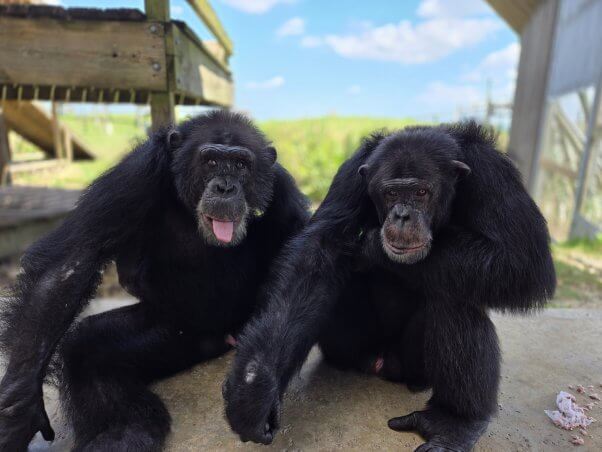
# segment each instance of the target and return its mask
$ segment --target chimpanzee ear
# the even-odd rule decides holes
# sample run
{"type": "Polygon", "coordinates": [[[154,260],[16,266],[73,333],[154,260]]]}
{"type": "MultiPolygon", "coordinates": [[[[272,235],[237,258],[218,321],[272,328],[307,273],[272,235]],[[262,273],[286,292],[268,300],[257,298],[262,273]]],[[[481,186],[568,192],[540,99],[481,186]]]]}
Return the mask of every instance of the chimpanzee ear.
{"type": "Polygon", "coordinates": [[[465,163],[460,161],[454,160],[452,160],[452,164],[457,171],[461,176],[466,176],[470,174],[471,172],[471,168],[465,163]]]}
{"type": "Polygon", "coordinates": [[[366,175],[369,168],[370,167],[366,164],[359,166],[357,173],[364,178],[365,178],[366,175]]]}
{"type": "Polygon", "coordinates": [[[172,129],[168,131],[167,136],[167,142],[169,147],[173,150],[177,148],[181,145],[182,141],[182,137],[180,132],[176,129],[172,129]]]}
{"type": "Polygon", "coordinates": [[[276,162],[277,157],[277,153],[276,149],[272,146],[269,146],[265,148],[266,155],[267,155],[269,160],[272,165],[276,162]]]}

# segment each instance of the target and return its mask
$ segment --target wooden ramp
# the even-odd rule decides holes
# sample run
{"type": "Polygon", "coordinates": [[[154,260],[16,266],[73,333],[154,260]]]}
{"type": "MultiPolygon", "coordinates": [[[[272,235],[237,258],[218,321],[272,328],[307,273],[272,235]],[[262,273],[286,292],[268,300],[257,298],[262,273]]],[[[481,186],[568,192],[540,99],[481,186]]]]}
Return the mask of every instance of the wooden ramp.
{"type": "Polygon", "coordinates": [[[34,103],[23,101],[5,101],[2,104],[3,115],[8,127],[15,132],[38,147],[50,157],[55,157],[55,127],[59,128],[61,134],[71,143],[65,143],[67,147],[71,147],[73,154],[73,159],[78,160],[87,160],[94,159],[94,153],[88,148],[63,124],[56,124],[51,115],[45,112],[41,107],[34,103]]]}
{"type": "Polygon", "coordinates": [[[80,190],[67,190],[38,187],[12,186],[0,187],[0,258],[19,254],[36,239],[59,225],[67,214],[73,209],[80,194],[80,190]]]}

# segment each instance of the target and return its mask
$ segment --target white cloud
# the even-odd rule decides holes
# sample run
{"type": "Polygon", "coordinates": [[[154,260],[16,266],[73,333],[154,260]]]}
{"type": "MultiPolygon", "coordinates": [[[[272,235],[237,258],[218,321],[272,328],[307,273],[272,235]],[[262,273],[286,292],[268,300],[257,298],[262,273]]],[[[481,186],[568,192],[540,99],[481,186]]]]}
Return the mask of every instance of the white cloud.
{"type": "Polygon", "coordinates": [[[280,76],[276,76],[269,79],[262,81],[251,81],[246,83],[246,87],[250,89],[260,90],[273,89],[278,88],[284,85],[285,81],[284,77],[280,76]]]}
{"type": "Polygon", "coordinates": [[[323,36],[304,36],[301,41],[301,46],[310,48],[324,46],[328,47],[338,54],[346,58],[396,62],[404,64],[416,64],[436,61],[460,49],[475,45],[484,40],[487,36],[503,27],[501,20],[493,15],[483,0],[422,0],[417,9],[418,21],[402,20],[397,23],[389,23],[377,26],[369,22],[359,22],[347,34],[330,34],[323,36]]]}
{"type": "Polygon", "coordinates": [[[451,84],[445,82],[437,81],[428,84],[426,90],[416,98],[417,100],[425,105],[438,111],[442,111],[459,106],[467,107],[482,103],[484,98],[484,91],[473,85],[451,84]]]}
{"type": "Polygon", "coordinates": [[[318,47],[324,44],[324,40],[322,38],[315,36],[304,36],[301,40],[300,45],[303,47],[309,48],[313,48],[318,47]]]}
{"type": "Polygon", "coordinates": [[[357,34],[337,35],[328,35],[322,38],[324,44],[330,47],[338,54],[347,58],[397,62],[405,64],[414,64],[430,62],[444,57],[461,48],[474,45],[481,41],[488,35],[501,27],[501,22],[491,19],[467,19],[450,18],[427,20],[416,24],[403,20],[396,24],[388,24],[377,27],[369,26],[357,34]]]}
{"type": "Polygon", "coordinates": [[[478,64],[476,68],[465,74],[463,78],[468,81],[478,82],[489,79],[495,82],[511,80],[515,80],[517,70],[518,62],[520,55],[520,44],[515,42],[502,49],[493,52],[489,54],[478,64]]]}
{"type": "Polygon", "coordinates": [[[424,18],[461,17],[477,15],[491,14],[492,10],[489,8],[484,0],[422,0],[417,9],[417,15],[424,18]]]}
{"type": "Polygon", "coordinates": [[[171,16],[173,17],[177,17],[182,15],[184,11],[184,9],[182,6],[178,5],[172,5],[170,9],[171,9],[171,16]]]}
{"type": "Polygon", "coordinates": [[[281,37],[291,36],[298,35],[302,35],[305,31],[305,22],[303,18],[299,17],[294,17],[285,22],[276,30],[276,34],[281,37]]]}
{"type": "Polygon", "coordinates": [[[280,4],[291,4],[295,2],[295,0],[221,0],[222,2],[230,6],[235,9],[248,13],[255,14],[260,14],[264,13],[268,11],[274,7],[280,4]]]}
{"type": "Polygon", "coordinates": [[[357,85],[352,85],[348,87],[347,92],[348,94],[353,95],[357,95],[361,93],[361,86],[356,84],[357,85]]]}

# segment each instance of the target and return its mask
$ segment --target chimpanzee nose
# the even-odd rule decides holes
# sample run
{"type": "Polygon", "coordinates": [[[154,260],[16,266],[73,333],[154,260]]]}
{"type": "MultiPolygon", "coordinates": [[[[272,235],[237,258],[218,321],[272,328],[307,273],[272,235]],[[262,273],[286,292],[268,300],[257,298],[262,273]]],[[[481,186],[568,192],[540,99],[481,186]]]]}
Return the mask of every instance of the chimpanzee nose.
{"type": "Polygon", "coordinates": [[[229,181],[224,179],[222,180],[217,180],[213,187],[214,193],[221,196],[234,196],[237,192],[237,186],[229,181]]]}
{"type": "Polygon", "coordinates": [[[407,222],[410,218],[410,216],[409,209],[402,207],[400,207],[396,206],[393,211],[393,219],[396,221],[407,222]]]}

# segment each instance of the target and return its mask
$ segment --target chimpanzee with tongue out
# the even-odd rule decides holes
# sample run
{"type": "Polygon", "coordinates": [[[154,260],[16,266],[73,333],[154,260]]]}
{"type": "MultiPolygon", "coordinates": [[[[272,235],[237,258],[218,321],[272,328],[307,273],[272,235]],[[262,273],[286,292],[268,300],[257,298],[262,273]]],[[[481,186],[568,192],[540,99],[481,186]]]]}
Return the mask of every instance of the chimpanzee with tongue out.
{"type": "Polygon", "coordinates": [[[251,121],[239,114],[215,111],[160,131],[135,148],[121,163],[94,182],[85,192],[74,211],[59,228],[34,244],[23,256],[21,276],[5,307],[0,308],[5,328],[0,338],[9,364],[0,385],[0,451],[23,451],[38,430],[49,440],[54,437],[42,400],[42,383],[49,368],[59,380],[63,406],[75,434],[75,450],[142,451],[161,449],[170,428],[170,416],[160,399],[145,386],[149,383],[226,352],[233,344],[233,339],[254,310],[259,290],[267,276],[269,266],[287,239],[301,229],[308,217],[307,202],[288,173],[276,161],[276,151],[251,121]],[[67,332],[72,322],[91,297],[101,279],[102,270],[109,261],[116,261],[120,284],[141,303],[84,318],[67,332]]]}

